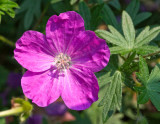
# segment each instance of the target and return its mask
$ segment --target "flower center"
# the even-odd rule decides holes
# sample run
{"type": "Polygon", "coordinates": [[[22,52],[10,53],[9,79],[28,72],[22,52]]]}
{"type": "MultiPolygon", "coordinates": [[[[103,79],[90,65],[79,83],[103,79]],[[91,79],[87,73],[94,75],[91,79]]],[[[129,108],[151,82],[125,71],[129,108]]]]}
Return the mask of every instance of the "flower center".
{"type": "Polygon", "coordinates": [[[55,57],[55,61],[56,65],[59,70],[69,69],[69,67],[71,64],[71,58],[69,56],[62,53],[61,53],[55,57]]]}

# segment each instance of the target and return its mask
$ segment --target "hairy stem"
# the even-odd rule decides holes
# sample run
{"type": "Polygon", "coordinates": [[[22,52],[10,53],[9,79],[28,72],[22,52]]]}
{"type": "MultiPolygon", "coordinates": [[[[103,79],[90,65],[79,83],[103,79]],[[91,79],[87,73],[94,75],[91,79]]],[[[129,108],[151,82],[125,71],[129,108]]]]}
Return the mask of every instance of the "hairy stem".
{"type": "Polygon", "coordinates": [[[0,112],[0,117],[4,117],[8,116],[15,115],[22,113],[24,111],[23,107],[19,107],[15,108],[12,109],[8,110],[7,110],[0,112]]]}
{"type": "Polygon", "coordinates": [[[6,38],[4,36],[0,35],[0,41],[1,41],[5,43],[12,47],[15,47],[15,44],[6,38]]]}

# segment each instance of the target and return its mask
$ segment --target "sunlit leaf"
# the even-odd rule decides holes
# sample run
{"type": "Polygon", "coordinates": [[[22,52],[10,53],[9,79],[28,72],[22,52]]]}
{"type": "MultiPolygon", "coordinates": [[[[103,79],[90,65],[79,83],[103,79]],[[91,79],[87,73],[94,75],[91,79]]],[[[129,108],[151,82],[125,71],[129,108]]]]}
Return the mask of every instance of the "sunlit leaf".
{"type": "Polygon", "coordinates": [[[120,42],[118,37],[111,33],[107,31],[103,30],[96,30],[95,33],[101,38],[105,39],[106,41],[111,43],[122,47],[123,48],[126,44],[124,40],[124,42],[120,42]]]}
{"type": "Polygon", "coordinates": [[[137,40],[136,41],[135,45],[138,47],[144,45],[144,44],[148,44],[150,42],[155,38],[156,38],[156,37],[160,32],[160,26],[153,28],[148,32],[148,28],[145,28],[144,31],[145,32],[146,30],[146,34],[144,33],[143,38],[141,38],[137,40]]]}
{"type": "Polygon", "coordinates": [[[122,26],[123,32],[125,37],[128,42],[128,47],[131,48],[134,46],[135,35],[135,31],[134,26],[132,20],[128,14],[124,11],[123,10],[122,17],[122,26]]]}
{"type": "Polygon", "coordinates": [[[103,106],[103,110],[102,117],[104,122],[108,120],[110,116],[111,117],[113,115],[116,109],[119,110],[120,110],[121,106],[122,94],[122,84],[121,73],[118,71],[116,71],[110,84],[109,89],[108,87],[104,97],[99,104],[99,106],[103,106]]]}
{"type": "Polygon", "coordinates": [[[10,17],[14,18],[15,16],[15,12],[13,8],[19,8],[18,4],[17,3],[10,0],[0,0],[0,23],[1,21],[1,16],[5,14],[6,12],[10,17]]]}

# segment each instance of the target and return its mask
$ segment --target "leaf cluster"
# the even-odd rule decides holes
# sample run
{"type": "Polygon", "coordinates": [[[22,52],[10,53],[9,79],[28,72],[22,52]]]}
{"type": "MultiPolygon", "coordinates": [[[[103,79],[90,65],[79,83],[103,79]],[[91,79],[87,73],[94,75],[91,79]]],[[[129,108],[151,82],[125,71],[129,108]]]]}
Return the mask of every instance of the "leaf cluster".
{"type": "Polygon", "coordinates": [[[98,36],[104,39],[108,42],[113,44],[113,47],[110,48],[111,52],[111,54],[120,54],[124,55],[133,52],[135,52],[141,55],[143,55],[155,52],[159,50],[160,49],[156,46],[152,46],[148,44],[159,34],[160,30],[160,26],[150,29],[150,27],[148,26],[143,29],[136,38],[136,32],[134,27],[133,22],[131,18],[126,11],[123,11],[122,16],[122,25],[123,35],[119,32],[113,26],[109,25],[108,28],[110,31],[101,30],[97,30],[95,31],[98,36]]]}
{"type": "Polygon", "coordinates": [[[14,18],[15,16],[15,12],[13,8],[19,8],[18,4],[10,0],[0,0],[0,23],[1,21],[2,15],[5,15],[6,12],[10,17],[14,18]]]}
{"type": "Polygon", "coordinates": [[[136,74],[141,82],[142,84],[142,86],[140,87],[135,87],[135,89],[138,93],[139,91],[138,102],[140,104],[144,104],[149,101],[149,99],[151,100],[154,105],[157,109],[159,112],[160,110],[160,66],[158,65],[155,66],[153,70],[152,70],[150,74],[149,73],[148,65],[147,64],[144,58],[140,56],[139,59],[140,60],[139,63],[139,69],[140,69],[139,73],[136,74]]]}

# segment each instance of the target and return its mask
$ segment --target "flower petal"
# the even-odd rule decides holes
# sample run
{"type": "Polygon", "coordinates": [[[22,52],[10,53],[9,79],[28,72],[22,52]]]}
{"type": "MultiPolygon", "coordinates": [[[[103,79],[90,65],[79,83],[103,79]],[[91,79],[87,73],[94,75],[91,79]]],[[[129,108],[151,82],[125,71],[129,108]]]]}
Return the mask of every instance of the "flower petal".
{"type": "Polygon", "coordinates": [[[73,11],[70,11],[62,13],[58,16],[54,15],[48,20],[46,27],[46,34],[47,40],[55,46],[59,52],[64,53],[65,53],[66,50],[75,36],[79,34],[80,32],[85,30],[84,25],[84,21],[82,17],[77,13],[73,11]]]}
{"type": "Polygon", "coordinates": [[[72,41],[72,42],[69,49],[68,49],[67,53],[71,56],[73,64],[79,64],[83,66],[88,68],[89,69],[94,72],[97,72],[104,68],[108,63],[109,61],[110,56],[110,52],[109,48],[106,43],[105,40],[98,38],[93,31],[85,31],[81,33],[72,41]]]}
{"type": "Polygon", "coordinates": [[[72,66],[65,74],[65,81],[63,85],[63,89],[62,94],[61,96],[68,108],[75,110],[82,110],[86,109],[91,106],[92,103],[98,100],[98,95],[99,89],[98,82],[93,72],[80,66],[72,66]]]}
{"type": "Polygon", "coordinates": [[[33,72],[27,71],[23,76],[21,82],[22,87],[24,95],[30,99],[32,99],[32,102],[36,103],[39,106],[43,107],[47,106],[51,103],[57,100],[59,97],[61,93],[61,80],[62,82],[61,77],[63,77],[58,75],[60,74],[56,71],[50,72],[52,71],[40,72],[33,72]]]}
{"type": "Polygon", "coordinates": [[[18,62],[19,63],[25,68],[31,71],[35,72],[39,72],[44,71],[48,69],[53,65],[54,57],[57,52],[55,49],[51,49],[48,44],[45,37],[46,36],[41,33],[36,31],[26,31],[22,36],[17,42],[16,45],[16,49],[14,51],[14,57],[18,62]]]}

